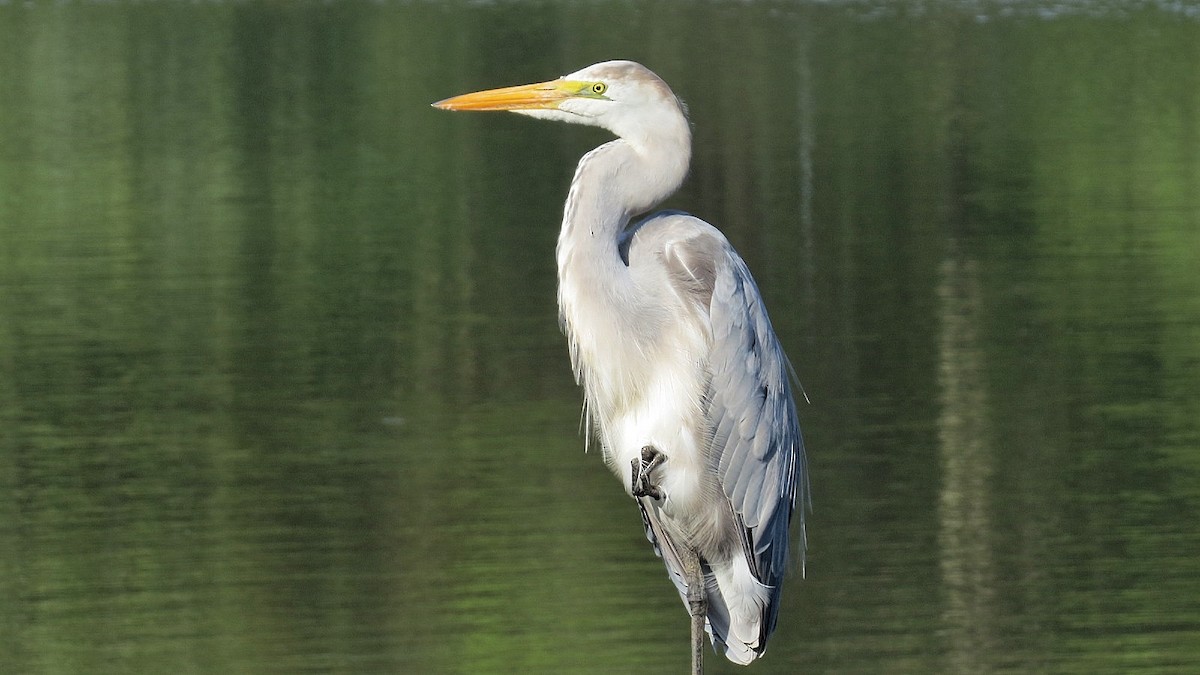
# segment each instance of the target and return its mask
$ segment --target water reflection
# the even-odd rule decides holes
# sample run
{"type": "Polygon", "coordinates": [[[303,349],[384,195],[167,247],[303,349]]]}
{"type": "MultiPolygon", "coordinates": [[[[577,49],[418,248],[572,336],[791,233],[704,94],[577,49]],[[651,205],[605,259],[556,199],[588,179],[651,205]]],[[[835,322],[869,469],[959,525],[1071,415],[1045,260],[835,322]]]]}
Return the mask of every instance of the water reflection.
{"type": "Polygon", "coordinates": [[[995,528],[991,520],[995,450],[989,441],[992,434],[987,417],[988,399],[983,364],[984,355],[976,329],[981,309],[977,263],[955,256],[942,263],[942,281],[938,289],[942,330],[938,345],[940,355],[939,382],[942,391],[938,423],[939,449],[942,460],[939,505],[939,536],[940,564],[945,597],[942,620],[949,647],[947,669],[956,672],[983,672],[991,669],[995,646],[993,616],[996,592],[996,574],[990,537],[995,528]]]}
{"type": "MultiPolygon", "coordinates": [[[[476,86],[533,80],[616,55],[650,62],[690,103],[698,143],[693,177],[671,204],[718,222],[751,264],[813,402],[801,412],[812,451],[814,499],[807,580],[790,585],[776,636],[757,672],[1161,671],[1200,660],[1198,539],[1200,262],[1198,23],[1181,13],[976,15],[942,7],[915,15],[851,4],[361,5],[294,7],[247,5],[0,7],[0,607],[0,662],[13,672],[269,671],[404,672],[678,672],[686,662],[686,613],[641,534],[636,511],[577,435],[578,400],[555,319],[552,250],[571,165],[603,135],[512,118],[436,116],[427,103],[476,86]]],[[[709,672],[734,672],[714,657],[709,672]]]]}

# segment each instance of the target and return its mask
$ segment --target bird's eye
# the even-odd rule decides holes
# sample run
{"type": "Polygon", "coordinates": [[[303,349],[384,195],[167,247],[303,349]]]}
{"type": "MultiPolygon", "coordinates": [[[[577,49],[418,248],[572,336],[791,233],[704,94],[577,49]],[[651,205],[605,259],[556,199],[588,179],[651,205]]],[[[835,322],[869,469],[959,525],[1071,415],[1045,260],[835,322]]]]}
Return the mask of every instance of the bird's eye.
{"type": "Polygon", "coordinates": [[[601,95],[605,93],[607,89],[607,85],[601,82],[597,82],[591,85],[591,92],[595,95],[601,95]]]}

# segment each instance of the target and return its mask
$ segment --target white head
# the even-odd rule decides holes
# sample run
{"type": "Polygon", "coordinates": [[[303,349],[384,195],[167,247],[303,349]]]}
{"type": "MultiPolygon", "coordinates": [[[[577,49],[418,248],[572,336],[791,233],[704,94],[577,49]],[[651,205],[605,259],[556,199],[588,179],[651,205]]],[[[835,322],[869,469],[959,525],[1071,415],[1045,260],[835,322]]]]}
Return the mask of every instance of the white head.
{"type": "Polygon", "coordinates": [[[654,73],[637,62],[617,60],[598,63],[551,81],[472,93],[437,102],[433,106],[450,110],[507,110],[538,118],[603,127],[636,144],[652,145],[667,138],[682,141],[690,145],[690,136],[684,107],[665,82],[654,73]]]}

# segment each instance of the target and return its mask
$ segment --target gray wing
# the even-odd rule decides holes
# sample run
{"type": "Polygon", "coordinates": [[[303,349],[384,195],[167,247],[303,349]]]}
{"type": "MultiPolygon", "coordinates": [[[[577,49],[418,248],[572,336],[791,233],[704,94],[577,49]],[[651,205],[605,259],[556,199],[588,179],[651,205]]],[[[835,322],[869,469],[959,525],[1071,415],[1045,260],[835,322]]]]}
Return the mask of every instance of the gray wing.
{"type": "MultiPolygon", "coordinates": [[[[726,243],[724,260],[717,266],[709,310],[713,337],[710,359],[710,379],[705,409],[711,432],[710,461],[716,468],[723,490],[748,531],[745,542],[752,569],[761,582],[774,589],[769,625],[774,625],[780,584],[787,565],[789,524],[796,504],[806,502],[807,476],[803,442],[789,380],[792,370],[771,325],[760,294],[742,258],[726,243]]],[[[804,551],[803,508],[799,513],[802,556],[804,551]]]]}
{"type": "MultiPolygon", "coordinates": [[[[765,608],[764,641],[776,623],[782,581],[788,562],[790,520],[797,504],[807,505],[807,471],[803,442],[790,383],[791,367],[773,330],[759,292],[745,263],[718,229],[686,214],[666,213],[644,221],[630,233],[652,245],[646,247],[660,252],[671,284],[679,295],[691,298],[708,316],[713,336],[704,406],[709,436],[709,460],[732,507],[743,525],[743,546],[749,565],[760,582],[772,589],[769,605],[765,608]]],[[[802,508],[799,514],[802,558],[806,544],[802,508]]],[[[647,522],[647,533],[654,541],[656,534],[647,522]]]]}

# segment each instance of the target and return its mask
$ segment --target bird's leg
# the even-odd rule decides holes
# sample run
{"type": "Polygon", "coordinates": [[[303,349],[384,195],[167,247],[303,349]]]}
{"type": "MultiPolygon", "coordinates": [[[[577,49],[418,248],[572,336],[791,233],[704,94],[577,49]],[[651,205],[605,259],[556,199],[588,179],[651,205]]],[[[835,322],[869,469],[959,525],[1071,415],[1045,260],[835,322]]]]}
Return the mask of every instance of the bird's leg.
{"type": "Polygon", "coordinates": [[[683,560],[684,572],[687,589],[687,600],[691,623],[691,651],[692,675],[702,675],[703,669],[702,663],[703,655],[704,630],[707,606],[704,577],[698,553],[691,546],[684,546],[681,552],[683,560]]]}
{"type": "Polygon", "coordinates": [[[666,456],[650,445],[642,447],[640,457],[632,459],[632,477],[631,484],[633,497],[649,497],[660,500],[664,497],[660,488],[651,482],[650,475],[654,469],[666,461],[666,456]]]}

